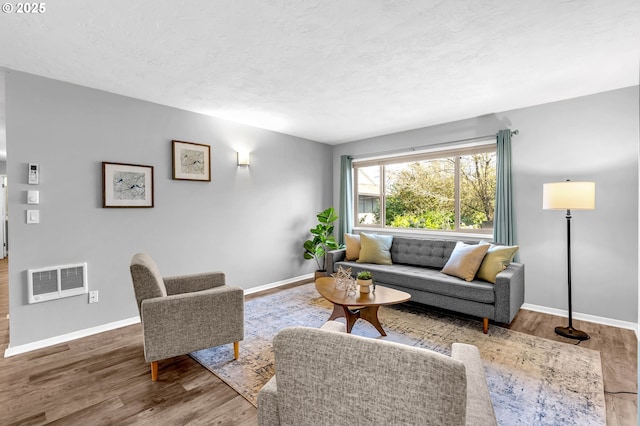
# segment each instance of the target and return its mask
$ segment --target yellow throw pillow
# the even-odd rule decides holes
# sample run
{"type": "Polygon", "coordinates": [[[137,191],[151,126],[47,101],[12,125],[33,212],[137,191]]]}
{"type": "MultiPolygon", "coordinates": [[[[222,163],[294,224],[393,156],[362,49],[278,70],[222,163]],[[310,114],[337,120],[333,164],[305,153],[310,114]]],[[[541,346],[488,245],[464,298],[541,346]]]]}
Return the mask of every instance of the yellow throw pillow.
{"type": "Polygon", "coordinates": [[[482,261],[490,246],[489,244],[468,245],[458,241],[449,259],[441,271],[445,274],[461,278],[467,281],[472,281],[474,278],[482,262],[482,261]]]}
{"type": "Polygon", "coordinates": [[[346,251],[345,260],[356,260],[359,258],[361,247],[360,239],[360,235],[345,233],[344,238],[346,246],[346,251]]]}
{"type": "Polygon", "coordinates": [[[361,263],[388,264],[392,264],[390,250],[394,236],[386,235],[381,235],[362,233],[360,235],[360,245],[361,245],[359,258],[356,262],[361,263]]]}
{"type": "Polygon", "coordinates": [[[507,246],[491,245],[480,266],[477,273],[477,278],[495,284],[497,274],[504,270],[510,264],[519,248],[519,246],[507,246]]]}

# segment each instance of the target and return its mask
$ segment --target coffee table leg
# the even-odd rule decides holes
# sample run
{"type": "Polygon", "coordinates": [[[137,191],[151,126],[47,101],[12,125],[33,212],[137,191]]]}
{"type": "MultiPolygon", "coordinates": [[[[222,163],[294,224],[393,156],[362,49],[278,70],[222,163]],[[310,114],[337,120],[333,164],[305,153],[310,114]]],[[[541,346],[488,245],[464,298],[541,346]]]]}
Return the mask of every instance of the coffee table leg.
{"type": "Polygon", "coordinates": [[[332,314],[330,316],[329,321],[333,320],[337,318],[344,317],[346,321],[346,332],[351,333],[353,327],[358,318],[364,319],[369,322],[379,331],[382,336],[387,336],[387,335],[378,319],[378,310],[379,306],[374,306],[362,307],[354,311],[350,310],[349,307],[335,304],[332,314]]]}
{"type": "Polygon", "coordinates": [[[346,306],[334,304],[334,308],[332,313],[329,318],[329,321],[333,320],[337,318],[344,317],[346,321],[346,332],[351,333],[352,328],[356,321],[360,316],[358,311],[353,312],[346,306]]]}
{"type": "Polygon", "coordinates": [[[347,333],[351,333],[352,328],[356,321],[360,316],[360,311],[353,312],[346,306],[342,306],[343,310],[343,316],[345,317],[346,323],[346,331],[347,333]]]}
{"type": "Polygon", "coordinates": [[[332,313],[330,316],[329,321],[333,320],[337,318],[344,317],[345,315],[342,306],[334,304],[334,308],[332,313]]]}
{"type": "Polygon", "coordinates": [[[387,336],[386,332],[385,332],[380,323],[378,317],[378,310],[379,306],[368,306],[361,309],[360,308],[359,317],[369,322],[379,331],[382,336],[387,336]]]}

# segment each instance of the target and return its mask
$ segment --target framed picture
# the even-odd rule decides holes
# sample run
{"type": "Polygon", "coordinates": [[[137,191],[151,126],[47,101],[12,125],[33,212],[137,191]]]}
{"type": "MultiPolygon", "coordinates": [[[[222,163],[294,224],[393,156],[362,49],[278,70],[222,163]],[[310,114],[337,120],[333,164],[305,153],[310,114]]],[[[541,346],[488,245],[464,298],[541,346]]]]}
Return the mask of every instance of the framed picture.
{"type": "Polygon", "coordinates": [[[201,144],[172,140],[173,164],[173,180],[211,181],[210,150],[210,146],[201,144]]]}
{"type": "Polygon", "coordinates": [[[153,166],[103,162],[102,164],[103,172],[103,208],[117,208],[130,207],[147,208],[154,207],[153,166]]]}

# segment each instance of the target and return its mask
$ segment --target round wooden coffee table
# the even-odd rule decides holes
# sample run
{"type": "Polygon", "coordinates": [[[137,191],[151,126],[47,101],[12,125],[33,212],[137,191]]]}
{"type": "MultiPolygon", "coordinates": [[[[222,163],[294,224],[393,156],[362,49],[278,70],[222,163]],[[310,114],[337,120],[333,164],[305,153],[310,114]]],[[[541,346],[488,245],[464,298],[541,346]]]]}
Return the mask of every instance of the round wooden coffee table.
{"type": "Polygon", "coordinates": [[[346,290],[342,289],[336,288],[335,278],[331,277],[321,277],[314,282],[317,290],[323,297],[334,305],[334,309],[329,319],[330,320],[341,317],[345,317],[347,334],[351,332],[353,326],[358,318],[364,319],[369,322],[379,331],[382,336],[386,336],[386,333],[382,327],[378,319],[378,310],[380,306],[396,304],[408,301],[412,295],[401,291],[377,285],[374,292],[349,294],[346,290]]]}

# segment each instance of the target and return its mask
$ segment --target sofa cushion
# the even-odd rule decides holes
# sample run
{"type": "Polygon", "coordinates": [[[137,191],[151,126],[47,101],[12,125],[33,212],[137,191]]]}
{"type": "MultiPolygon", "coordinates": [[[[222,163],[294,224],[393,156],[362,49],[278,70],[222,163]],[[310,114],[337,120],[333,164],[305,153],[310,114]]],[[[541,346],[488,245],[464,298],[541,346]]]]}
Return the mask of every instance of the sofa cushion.
{"type": "Polygon", "coordinates": [[[360,263],[385,264],[390,265],[392,262],[390,251],[393,239],[393,236],[387,235],[381,235],[362,233],[360,235],[360,254],[357,262],[360,263]]]}
{"type": "Polygon", "coordinates": [[[476,279],[484,280],[488,282],[495,283],[497,274],[505,269],[510,264],[519,248],[519,246],[509,246],[491,245],[483,260],[481,265],[476,275],[476,279]]]}
{"type": "Polygon", "coordinates": [[[364,269],[372,272],[374,283],[383,286],[387,284],[453,297],[460,299],[490,304],[495,302],[495,286],[485,281],[476,280],[469,282],[444,274],[437,270],[418,266],[396,264],[390,265],[361,265],[354,262],[343,261],[336,264],[336,268],[340,265],[344,268],[352,267],[352,275],[364,269]]]}
{"type": "Polygon", "coordinates": [[[392,263],[397,263],[435,268],[439,270],[445,265],[451,254],[457,242],[450,240],[436,240],[395,236],[391,248],[392,263]]]}
{"type": "Polygon", "coordinates": [[[446,274],[461,278],[467,281],[472,281],[474,278],[482,262],[482,261],[490,246],[486,244],[469,245],[462,242],[458,242],[455,247],[449,259],[441,271],[446,274]]]}
{"type": "Polygon", "coordinates": [[[346,260],[356,260],[359,258],[360,250],[361,250],[360,235],[355,234],[345,233],[344,237],[346,248],[346,252],[345,256],[346,260]]]}

